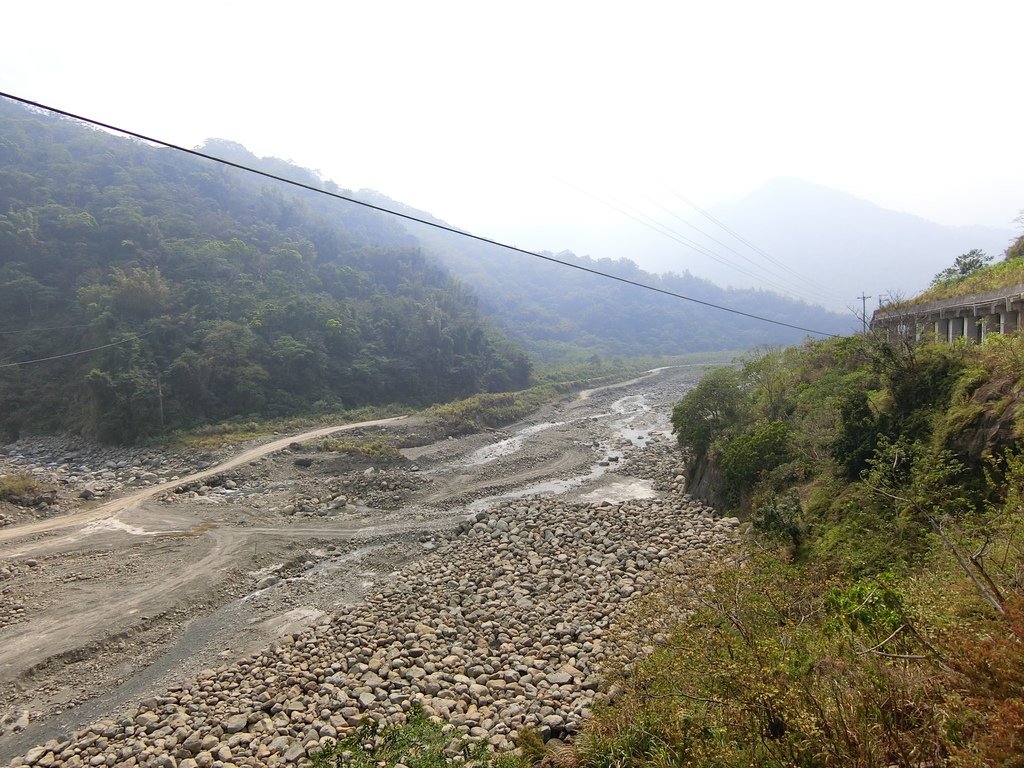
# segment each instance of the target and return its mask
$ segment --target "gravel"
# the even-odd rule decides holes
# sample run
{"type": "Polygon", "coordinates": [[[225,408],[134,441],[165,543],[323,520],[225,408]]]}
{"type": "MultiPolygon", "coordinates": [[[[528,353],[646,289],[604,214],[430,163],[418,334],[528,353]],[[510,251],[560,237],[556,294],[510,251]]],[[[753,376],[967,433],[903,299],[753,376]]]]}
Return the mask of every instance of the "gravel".
{"type": "Polygon", "coordinates": [[[283,765],[298,762],[367,718],[400,723],[415,702],[429,714],[448,720],[460,732],[500,750],[512,748],[520,731],[533,728],[545,738],[567,739],[578,731],[594,703],[607,695],[601,684],[601,666],[614,652],[615,620],[632,602],[662,586],[679,563],[707,557],[730,557],[735,550],[737,520],[715,518],[710,508],[685,496],[676,454],[652,450],[649,462],[636,461],[630,469],[653,479],[663,497],[619,503],[573,503],[557,497],[533,497],[505,502],[463,523],[429,555],[395,575],[387,588],[306,631],[286,637],[258,654],[200,674],[197,679],[141,703],[133,717],[97,723],[65,741],[51,741],[11,761],[10,766],[176,766],[180,768],[283,765]]]}

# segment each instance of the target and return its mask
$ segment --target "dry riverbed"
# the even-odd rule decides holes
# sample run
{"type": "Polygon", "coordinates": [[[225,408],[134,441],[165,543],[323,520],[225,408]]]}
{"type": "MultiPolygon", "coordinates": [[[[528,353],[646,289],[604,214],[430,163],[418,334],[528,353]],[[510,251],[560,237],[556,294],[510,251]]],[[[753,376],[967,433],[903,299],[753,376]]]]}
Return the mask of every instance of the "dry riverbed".
{"type": "MultiPolygon", "coordinates": [[[[87,474],[36,444],[10,445],[0,467],[78,477],[60,485],[58,512],[6,509],[0,550],[0,758],[33,765],[269,765],[296,760],[365,715],[396,720],[415,701],[502,749],[526,726],[560,738],[572,733],[601,689],[598,678],[617,611],[661,582],[668,571],[697,557],[720,556],[732,546],[733,521],[720,521],[681,494],[678,462],[666,432],[669,407],[696,378],[698,371],[671,371],[545,408],[528,422],[501,431],[404,450],[404,459],[357,460],[316,451],[311,444],[292,445],[177,488],[160,485],[160,468],[181,478],[219,457],[126,456],[103,480],[122,484],[104,494],[152,484],[153,496],[105,516],[26,536],[9,536],[31,518],[77,520],[87,474]]],[[[414,431],[417,424],[398,421],[364,429],[414,431]]]]}

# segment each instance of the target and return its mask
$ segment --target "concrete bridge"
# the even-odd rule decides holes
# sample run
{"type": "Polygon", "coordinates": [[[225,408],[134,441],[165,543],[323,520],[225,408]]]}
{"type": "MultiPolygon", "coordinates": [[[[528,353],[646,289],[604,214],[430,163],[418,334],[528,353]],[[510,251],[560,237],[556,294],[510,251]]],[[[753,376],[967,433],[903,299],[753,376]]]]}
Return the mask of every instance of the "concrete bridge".
{"type": "Polygon", "coordinates": [[[896,307],[881,307],[873,313],[870,325],[873,330],[883,332],[890,342],[899,338],[934,339],[950,342],[962,337],[979,344],[990,333],[1009,333],[1021,329],[1024,309],[1024,283],[1004,289],[896,307]]]}

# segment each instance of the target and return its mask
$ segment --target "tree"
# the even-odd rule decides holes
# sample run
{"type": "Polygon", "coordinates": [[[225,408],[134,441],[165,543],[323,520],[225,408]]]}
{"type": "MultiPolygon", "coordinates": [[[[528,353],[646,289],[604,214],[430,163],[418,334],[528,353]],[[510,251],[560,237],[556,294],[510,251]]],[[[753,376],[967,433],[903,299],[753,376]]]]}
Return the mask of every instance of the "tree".
{"type": "Polygon", "coordinates": [[[953,266],[947,268],[936,274],[931,283],[932,288],[957,282],[983,268],[992,261],[992,257],[986,254],[981,249],[972,249],[966,253],[962,254],[955,259],[953,266]]]}
{"type": "Polygon", "coordinates": [[[727,429],[739,421],[745,396],[740,386],[740,374],[732,368],[714,368],[674,407],[672,415],[673,430],[681,447],[690,447],[698,458],[706,453],[711,444],[727,429]]]}

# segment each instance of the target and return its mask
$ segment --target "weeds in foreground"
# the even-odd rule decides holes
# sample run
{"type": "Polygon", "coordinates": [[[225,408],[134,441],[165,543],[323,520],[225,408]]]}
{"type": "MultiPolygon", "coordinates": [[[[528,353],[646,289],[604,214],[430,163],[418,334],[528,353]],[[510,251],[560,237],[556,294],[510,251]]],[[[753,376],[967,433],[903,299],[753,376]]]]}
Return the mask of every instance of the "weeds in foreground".
{"type": "Polygon", "coordinates": [[[420,705],[412,705],[405,724],[380,725],[377,721],[368,720],[343,738],[312,755],[312,768],[389,768],[400,765],[410,768],[439,768],[485,766],[496,768],[526,768],[531,763],[515,755],[493,755],[486,742],[472,740],[456,731],[454,727],[429,717],[420,705]]]}
{"type": "Polygon", "coordinates": [[[798,766],[802,768],[955,766],[1021,768],[1024,761],[1024,594],[1004,581],[1005,615],[994,611],[952,563],[941,576],[899,578],[889,573],[852,582],[793,565],[775,553],[759,553],[743,565],[715,565],[708,569],[701,589],[674,592],[670,600],[679,618],[671,632],[652,619],[653,635],[639,640],[655,650],[623,671],[623,696],[599,712],[576,741],[565,767],[608,768],[615,766],[798,766]]]}

